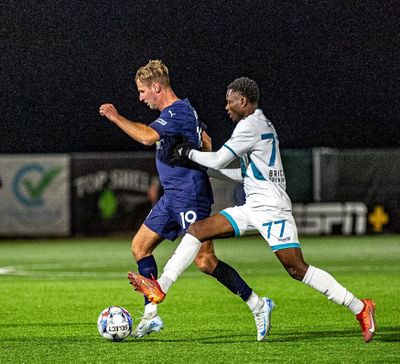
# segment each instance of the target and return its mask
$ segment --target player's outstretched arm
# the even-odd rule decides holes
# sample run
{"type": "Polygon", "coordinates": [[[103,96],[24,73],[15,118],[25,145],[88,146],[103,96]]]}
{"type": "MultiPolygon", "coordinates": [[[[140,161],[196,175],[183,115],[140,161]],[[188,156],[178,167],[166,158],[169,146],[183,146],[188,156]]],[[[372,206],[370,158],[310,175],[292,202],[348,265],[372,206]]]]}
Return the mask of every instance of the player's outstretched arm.
{"type": "Polygon", "coordinates": [[[203,166],[214,169],[218,170],[223,168],[227,166],[231,162],[236,158],[227,148],[223,147],[216,152],[201,152],[193,149],[188,153],[188,158],[197,163],[203,166]]]}
{"type": "Polygon", "coordinates": [[[149,146],[157,142],[160,138],[159,134],[152,128],[142,123],[131,121],[119,114],[117,110],[113,104],[104,104],[100,106],[99,111],[100,115],[105,117],[111,121],[123,130],[127,134],[132,138],[142,144],[149,146]]]}

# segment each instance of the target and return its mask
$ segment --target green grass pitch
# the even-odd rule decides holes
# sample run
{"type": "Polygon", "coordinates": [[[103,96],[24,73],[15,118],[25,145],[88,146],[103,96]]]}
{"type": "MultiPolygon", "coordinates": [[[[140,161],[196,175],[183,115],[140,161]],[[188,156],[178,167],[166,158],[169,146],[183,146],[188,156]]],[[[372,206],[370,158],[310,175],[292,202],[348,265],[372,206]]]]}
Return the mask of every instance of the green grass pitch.
{"type": "MultiPolygon", "coordinates": [[[[290,278],[261,238],[253,237],[216,241],[216,251],[218,256],[236,268],[256,292],[273,298],[277,306],[272,315],[272,329],[267,342],[257,343],[253,318],[245,304],[211,277],[203,275],[192,265],[171,289],[165,302],[160,305],[159,312],[165,323],[165,331],[139,339],[129,339],[120,343],[107,342],[98,334],[96,324],[99,313],[108,305],[119,305],[128,309],[137,323],[144,299],[130,288],[126,275],[129,268],[136,268],[130,254],[130,239],[75,239],[0,241],[0,363],[239,363],[400,363],[400,237],[395,235],[382,236],[302,238],[302,248],[307,262],[328,271],[359,298],[370,297],[376,301],[378,330],[374,340],[368,344],[363,343],[357,321],[346,308],[335,305],[310,288],[290,278]]],[[[157,249],[155,254],[160,270],[177,244],[165,241],[157,249]]]]}

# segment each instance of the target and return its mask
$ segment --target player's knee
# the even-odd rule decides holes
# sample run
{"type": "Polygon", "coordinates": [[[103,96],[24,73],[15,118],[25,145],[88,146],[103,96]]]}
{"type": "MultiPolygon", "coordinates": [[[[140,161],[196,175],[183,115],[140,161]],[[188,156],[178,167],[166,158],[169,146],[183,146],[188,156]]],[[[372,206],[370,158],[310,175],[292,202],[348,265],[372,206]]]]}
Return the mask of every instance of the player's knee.
{"type": "Polygon", "coordinates": [[[140,260],[141,259],[137,257],[140,255],[140,254],[139,250],[136,244],[133,243],[135,242],[132,242],[131,247],[131,252],[136,261],[140,260]]]}
{"type": "Polygon", "coordinates": [[[199,239],[199,238],[201,234],[202,227],[200,226],[202,225],[200,221],[199,221],[190,225],[189,229],[187,231],[189,234],[199,239]]]}
{"type": "Polygon", "coordinates": [[[140,244],[132,240],[131,249],[132,254],[136,261],[138,261],[147,256],[151,254],[151,251],[149,251],[146,249],[140,244]]]}
{"type": "Polygon", "coordinates": [[[189,226],[188,233],[201,241],[203,241],[207,239],[207,232],[205,231],[205,227],[204,220],[202,221],[197,221],[189,226]]]}

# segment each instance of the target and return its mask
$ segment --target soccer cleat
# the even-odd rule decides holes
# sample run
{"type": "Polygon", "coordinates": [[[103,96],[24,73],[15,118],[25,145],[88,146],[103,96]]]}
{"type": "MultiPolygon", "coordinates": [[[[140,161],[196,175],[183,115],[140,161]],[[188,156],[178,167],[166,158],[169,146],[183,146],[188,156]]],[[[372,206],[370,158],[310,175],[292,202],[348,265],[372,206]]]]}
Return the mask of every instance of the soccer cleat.
{"type": "Polygon", "coordinates": [[[367,342],[371,341],[374,335],[376,328],[374,313],[375,312],[376,304],[370,299],[364,299],[360,300],[364,303],[364,308],[360,313],[356,315],[356,319],[359,321],[361,328],[363,336],[364,341],[367,342]]]}
{"type": "Polygon", "coordinates": [[[262,297],[264,304],[259,311],[253,313],[257,329],[257,340],[262,341],[266,340],[270,330],[271,326],[271,313],[275,306],[274,302],[270,298],[262,297]]]}
{"type": "Polygon", "coordinates": [[[138,273],[130,272],[128,274],[128,278],[130,282],[134,289],[139,292],[146,296],[152,303],[156,304],[161,303],[164,299],[166,295],[161,289],[157,281],[158,280],[146,278],[138,273]]]}
{"type": "Polygon", "coordinates": [[[145,315],[140,322],[136,328],[132,331],[131,336],[135,338],[140,338],[146,335],[148,335],[154,332],[160,332],[163,328],[164,325],[162,319],[155,312],[154,314],[147,316],[145,315]]]}

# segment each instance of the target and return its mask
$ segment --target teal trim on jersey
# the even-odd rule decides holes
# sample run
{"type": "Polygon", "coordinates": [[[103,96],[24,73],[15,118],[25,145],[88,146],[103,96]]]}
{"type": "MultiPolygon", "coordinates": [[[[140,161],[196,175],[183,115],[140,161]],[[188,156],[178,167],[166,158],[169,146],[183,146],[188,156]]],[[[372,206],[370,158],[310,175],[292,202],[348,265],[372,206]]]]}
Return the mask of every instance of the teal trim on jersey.
{"type": "Polygon", "coordinates": [[[239,157],[241,172],[242,179],[243,178],[247,176],[246,171],[246,166],[244,161],[242,157],[239,157]]]}
{"type": "Polygon", "coordinates": [[[228,220],[231,224],[234,229],[235,235],[236,236],[240,236],[240,232],[239,228],[237,224],[234,220],[228,213],[224,211],[220,211],[219,213],[228,219],[228,220]]]}
{"type": "Polygon", "coordinates": [[[272,139],[272,150],[270,160],[268,166],[274,166],[276,157],[276,139],[274,134],[272,133],[266,133],[261,135],[261,139],[263,140],[272,139]]]}
{"type": "Polygon", "coordinates": [[[235,158],[240,159],[240,157],[236,154],[234,150],[227,145],[225,144],[222,145],[227,148],[235,157],[235,158]]]}
{"type": "Polygon", "coordinates": [[[222,145],[227,148],[235,157],[236,158],[239,160],[240,164],[241,171],[241,175],[243,178],[247,176],[246,173],[246,167],[244,162],[242,158],[237,155],[234,150],[227,145],[225,144],[222,145]]]}
{"type": "Polygon", "coordinates": [[[249,156],[250,166],[251,166],[254,177],[258,180],[266,180],[259,170],[257,168],[253,162],[250,158],[249,156]]]}
{"type": "Polygon", "coordinates": [[[288,243],[286,244],[282,244],[274,246],[271,247],[271,248],[273,252],[284,249],[291,248],[300,248],[300,244],[298,243],[288,243]]]}

